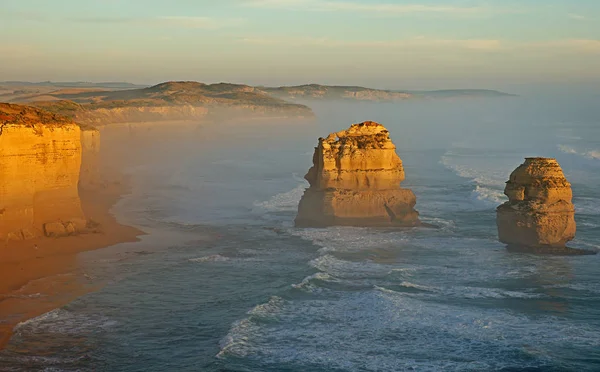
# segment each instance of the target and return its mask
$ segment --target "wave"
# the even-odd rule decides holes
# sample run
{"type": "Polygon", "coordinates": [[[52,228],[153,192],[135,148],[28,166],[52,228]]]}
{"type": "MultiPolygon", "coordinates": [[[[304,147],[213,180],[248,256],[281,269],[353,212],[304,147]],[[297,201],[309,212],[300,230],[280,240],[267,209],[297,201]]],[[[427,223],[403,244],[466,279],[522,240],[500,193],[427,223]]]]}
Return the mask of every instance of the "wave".
{"type": "MultiPolygon", "coordinates": [[[[420,294],[423,293],[433,295],[437,297],[441,296],[445,298],[484,299],[488,298],[495,299],[507,299],[511,298],[518,299],[530,299],[548,297],[544,294],[505,290],[498,288],[472,287],[467,286],[447,287],[437,287],[418,284],[406,281],[403,281],[396,286],[408,289],[418,290],[420,294]]],[[[393,293],[406,293],[402,290],[393,290],[395,286],[387,287],[375,286],[375,289],[386,292],[393,293]]]]}
{"type": "Polygon", "coordinates": [[[311,293],[321,293],[324,289],[315,284],[315,281],[330,281],[334,278],[332,276],[326,273],[322,272],[318,272],[314,274],[307,277],[303,279],[301,283],[291,285],[293,288],[305,291],[311,293]]]}
{"type": "Polygon", "coordinates": [[[285,300],[278,296],[272,296],[267,303],[261,304],[256,306],[248,312],[249,315],[268,318],[273,316],[280,311],[285,304],[285,300]]]}
{"type": "Polygon", "coordinates": [[[266,318],[272,318],[282,309],[285,304],[285,300],[277,296],[272,296],[267,303],[257,305],[246,313],[250,316],[233,323],[229,331],[226,336],[222,338],[219,344],[221,349],[216,356],[219,359],[224,358],[228,355],[233,355],[239,357],[244,357],[251,353],[254,347],[250,341],[253,338],[260,332],[260,324],[259,320],[266,318]]]}
{"type": "Polygon", "coordinates": [[[195,262],[199,263],[204,262],[223,262],[228,261],[231,259],[228,257],[222,256],[218,254],[214,255],[206,256],[201,257],[188,259],[189,262],[195,262]]]}
{"type": "MultiPolygon", "coordinates": [[[[347,371],[404,370],[434,371],[445,370],[495,370],[521,368],[538,368],[547,364],[552,350],[562,345],[562,340],[574,338],[591,350],[600,344],[594,325],[565,321],[558,322],[552,317],[540,317],[534,320],[527,316],[500,308],[487,310],[484,314],[479,307],[456,306],[444,301],[424,301],[413,293],[403,293],[380,287],[372,290],[342,293],[334,298],[305,299],[286,302],[284,308],[277,307],[277,317],[266,323],[249,317],[233,324],[227,335],[221,342],[221,349],[217,355],[223,362],[239,363],[241,358],[262,370],[343,370],[347,371]],[[372,357],[364,359],[366,348],[372,357]],[[522,345],[530,345],[525,352],[522,345]],[[428,350],[436,350],[432,355],[428,350]]],[[[404,283],[409,286],[415,283],[404,283]]]]}
{"type": "Polygon", "coordinates": [[[575,206],[576,214],[595,215],[600,215],[600,199],[596,198],[588,197],[576,197],[572,199],[575,206]]]}
{"type": "Polygon", "coordinates": [[[254,202],[254,207],[259,209],[260,211],[273,212],[297,212],[298,204],[302,196],[307,185],[306,183],[300,185],[289,191],[277,194],[266,201],[258,202],[254,202]]]}
{"type": "Polygon", "coordinates": [[[470,155],[460,155],[456,154],[451,151],[447,151],[441,158],[440,163],[460,177],[470,180],[475,186],[472,192],[472,200],[485,203],[488,206],[497,205],[506,201],[507,199],[503,192],[504,187],[507,176],[504,170],[500,170],[489,172],[488,164],[484,170],[475,169],[474,165],[469,166],[457,163],[457,158],[471,158],[479,160],[482,154],[470,155]]]}
{"type": "Polygon", "coordinates": [[[592,150],[584,151],[578,150],[570,146],[566,145],[559,144],[557,146],[559,150],[560,151],[566,154],[571,154],[581,156],[587,158],[587,159],[600,160],[600,150],[592,150]]]}
{"type": "Polygon", "coordinates": [[[93,332],[102,329],[113,327],[118,323],[105,316],[96,314],[84,314],[68,311],[70,310],[62,309],[56,309],[35,318],[30,319],[20,323],[14,328],[15,334],[29,333],[45,333],[68,334],[79,334],[93,332]]]}

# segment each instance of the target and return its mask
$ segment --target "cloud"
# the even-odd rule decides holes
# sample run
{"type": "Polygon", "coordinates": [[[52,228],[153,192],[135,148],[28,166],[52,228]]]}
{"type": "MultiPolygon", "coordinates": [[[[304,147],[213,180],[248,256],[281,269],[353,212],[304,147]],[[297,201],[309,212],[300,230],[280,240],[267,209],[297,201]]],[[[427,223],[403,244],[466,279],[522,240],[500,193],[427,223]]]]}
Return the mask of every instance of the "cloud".
{"type": "Polygon", "coordinates": [[[514,9],[505,9],[476,6],[423,5],[424,4],[406,4],[384,3],[363,3],[348,1],[312,0],[247,0],[242,3],[245,7],[293,10],[300,11],[333,12],[341,11],[352,12],[363,12],[378,13],[390,15],[397,15],[421,13],[439,13],[447,15],[469,15],[500,12],[503,13],[517,11],[514,9]]]}
{"type": "Polygon", "coordinates": [[[522,42],[493,39],[448,39],[419,36],[411,38],[392,40],[375,40],[353,41],[324,38],[301,38],[279,37],[243,37],[238,40],[244,43],[258,45],[281,45],[341,48],[346,47],[350,48],[397,49],[441,49],[458,49],[485,52],[513,52],[524,53],[532,51],[541,52],[559,52],[577,54],[600,54],[600,40],[590,39],[566,39],[532,42],[522,42]]]}
{"type": "Polygon", "coordinates": [[[272,37],[262,38],[244,37],[240,39],[241,42],[258,45],[283,45],[306,46],[337,47],[366,48],[408,48],[431,47],[445,47],[486,51],[500,50],[503,46],[501,40],[471,39],[439,39],[420,36],[414,38],[394,40],[349,41],[324,38],[298,38],[272,37]]]}
{"type": "Polygon", "coordinates": [[[571,13],[567,15],[570,19],[579,20],[586,20],[589,18],[583,15],[572,13],[571,13]]]}
{"type": "Polygon", "coordinates": [[[216,29],[239,26],[245,22],[245,20],[240,18],[228,18],[224,19],[205,17],[175,16],[165,16],[156,18],[157,23],[167,26],[178,27],[192,29],[216,29]]]}
{"type": "Polygon", "coordinates": [[[190,29],[199,29],[214,30],[218,29],[238,26],[244,24],[245,20],[241,18],[217,18],[198,16],[170,16],[148,17],[131,17],[109,16],[90,16],[55,18],[48,17],[42,13],[36,12],[16,12],[11,13],[12,19],[19,19],[27,21],[50,23],[60,23],[64,22],[88,24],[119,24],[152,27],[170,27],[190,29]]]}
{"type": "Polygon", "coordinates": [[[528,47],[540,49],[546,49],[552,51],[569,52],[583,54],[600,54],[600,40],[590,39],[561,39],[559,40],[555,40],[540,42],[526,44],[528,47]]]}

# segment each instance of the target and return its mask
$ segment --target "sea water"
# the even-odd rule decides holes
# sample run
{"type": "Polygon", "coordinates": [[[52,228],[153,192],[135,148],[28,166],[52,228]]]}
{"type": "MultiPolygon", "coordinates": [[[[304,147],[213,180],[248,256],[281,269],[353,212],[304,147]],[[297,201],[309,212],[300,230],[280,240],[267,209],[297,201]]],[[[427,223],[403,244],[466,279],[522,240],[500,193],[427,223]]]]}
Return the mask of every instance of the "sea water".
{"type": "MultiPolygon", "coordinates": [[[[121,219],[150,232],[138,245],[142,251],[149,245],[159,246],[135,258],[113,264],[118,275],[100,290],[18,326],[9,348],[0,354],[0,371],[573,371],[600,371],[600,256],[546,256],[508,252],[497,240],[495,207],[506,200],[502,190],[510,172],[528,156],[557,157],[573,187],[578,233],[571,246],[594,250],[600,248],[600,111],[591,99],[518,97],[495,99],[385,103],[310,103],[319,117],[315,123],[243,122],[233,126],[200,126],[190,134],[166,136],[147,144],[140,133],[122,139],[134,153],[122,152],[134,189],[115,209],[121,219]],[[397,229],[336,227],[304,230],[293,226],[297,205],[307,183],[302,177],[309,168],[317,138],[364,120],[376,120],[387,126],[406,170],[403,186],[414,190],[422,220],[437,227],[397,229]]],[[[112,146],[104,137],[102,146],[112,146]]]]}

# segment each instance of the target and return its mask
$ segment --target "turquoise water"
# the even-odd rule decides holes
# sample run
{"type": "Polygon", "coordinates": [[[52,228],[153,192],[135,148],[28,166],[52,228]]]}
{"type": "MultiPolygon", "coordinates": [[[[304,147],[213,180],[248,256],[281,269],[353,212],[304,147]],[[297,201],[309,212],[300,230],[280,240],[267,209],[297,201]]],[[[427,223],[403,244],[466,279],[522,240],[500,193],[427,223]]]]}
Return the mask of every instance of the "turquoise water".
{"type": "MultiPolygon", "coordinates": [[[[592,250],[600,248],[600,111],[592,102],[519,98],[511,99],[385,104],[311,103],[319,117],[317,123],[300,125],[246,123],[237,127],[213,126],[152,140],[142,131],[119,140],[131,145],[115,155],[125,159],[135,188],[116,208],[124,221],[132,222],[150,232],[138,246],[148,254],[115,263],[111,273],[118,273],[103,289],[19,326],[9,348],[0,354],[0,371],[20,370],[81,371],[600,371],[600,256],[564,257],[509,253],[496,239],[494,208],[506,199],[501,192],[510,172],[528,156],[556,156],[573,185],[579,234],[571,246],[592,250]],[[386,124],[405,164],[407,178],[403,185],[414,190],[423,220],[439,228],[389,229],[353,228],[299,229],[292,227],[297,205],[306,184],[302,177],[310,165],[316,138],[369,118],[386,124]]],[[[103,138],[104,149],[111,144],[109,134],[103,138]]]]}

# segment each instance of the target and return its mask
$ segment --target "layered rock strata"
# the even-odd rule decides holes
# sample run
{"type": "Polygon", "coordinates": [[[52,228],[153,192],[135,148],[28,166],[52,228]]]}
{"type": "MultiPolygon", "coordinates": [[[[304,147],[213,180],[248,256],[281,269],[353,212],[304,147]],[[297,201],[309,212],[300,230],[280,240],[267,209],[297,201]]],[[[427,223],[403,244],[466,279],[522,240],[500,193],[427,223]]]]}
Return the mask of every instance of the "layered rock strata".
{"type": "Polygon", "coordinates": [[[70,235],[84,231],[87,227],[88,223],[83,213],[78,193],[78,184],[81,162],[81,132],[79,126],[69,119],[36,109],[24,106],[0,103],[0,241],[21,240],[42,236],[56,237],[70,235]]]}
{"type": "Polygon", "coordinates": [[[92,188],[101,183],[100,168],[100,131],[94,127],[88,126],[81,128],[81,134],[82,156],[80,171],[79,184],[79,188],[92,188]]]}
{"type": "Polygon", "coordinates": [[[396,147],[389,138],[389,133],[383,125],[370,121],[354,124],[347,130],[331,134],[326,138],[320,138],[313,156],[313,165],[305,176],[310,186],[305,192],[299,204],[298,213],[295,222],[298,227],[320,227],[336,225],[365,226],[414,226],[419,224],[418,213],[414,209],[417,199],[411,190],[399,188],[405,177],[402,161],[395,152],[396,147]]]}
{"type": "Polygon", "coordinates": [[[497,226],[500,241],[514,248],[521,247],[525,248],[555,250],[565,248],[565,244],[575,237],[576,225],[574,217],[575,209],[572,203],[572,194],[571,185],[566,179],[560,166],[555,159],[547,158],[526,158],[524,163],[513,171],[506,185],[504,192],[510,200],[497,208],[497,226]]]}

